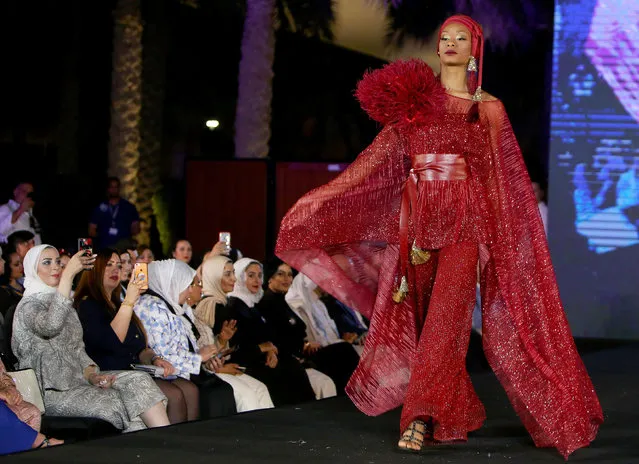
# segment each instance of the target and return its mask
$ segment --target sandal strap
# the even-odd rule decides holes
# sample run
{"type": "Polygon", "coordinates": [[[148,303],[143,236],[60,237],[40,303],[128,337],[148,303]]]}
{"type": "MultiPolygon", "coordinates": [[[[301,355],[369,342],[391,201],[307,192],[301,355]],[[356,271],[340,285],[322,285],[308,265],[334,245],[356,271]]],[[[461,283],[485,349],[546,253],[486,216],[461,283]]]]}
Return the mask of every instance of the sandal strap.
{"type": "Polygon", "coordinates": [[[426,424],[421,420],[417,420],[412,422],[402,435],[401,440],[416,443],[422,445],[427,432],[426,428],[426,424]],[[421,425],[423,428],[421,431],[416,428],[421,425]],[[421,438],[414,435],[418,434],[421,438]]]}
{"type": "Polygon", "coordinates": [[[49,438],[45,436],[45,437],[41,443],[36,447],[38,448],[42,448],[51,446],[49,439],[49,438]]]}

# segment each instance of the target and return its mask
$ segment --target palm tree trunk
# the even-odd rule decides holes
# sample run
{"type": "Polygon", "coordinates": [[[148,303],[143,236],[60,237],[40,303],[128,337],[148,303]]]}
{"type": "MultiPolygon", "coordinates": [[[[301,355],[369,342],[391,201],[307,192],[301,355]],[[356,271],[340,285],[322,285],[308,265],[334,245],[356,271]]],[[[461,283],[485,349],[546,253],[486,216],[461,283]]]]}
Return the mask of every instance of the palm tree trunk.
{"type": "MultiPolygon", "coordinates": [[[[164,213],[153,209],[153,198],[160,190],[160,168],[161,164],[166,73],[167,37],[168,31],[165,22],[164,1],[148,0],[143,4],[146,23],[144,31],[143,69],[142,74],[143,81],[141,118],[140,125],[140,148],[137,206],[141,219],[141,231],[138,237],[139,242],[152,245],[150,234],[153,216],[164,213]]],[[[171,246],[166,239],[162,242],[163,248],[171,246]]],[[[160,236],[166,235],[166,231],[161,231],[160,236]]]]}
{"type": "Polygon", "coordinates": [[[139,151],[140,139],[141,89],[142,55],[142,33],[143,29],[140,6],[140,0],[118,0],[114,12],[114,35],[111,110],[111,122],[109,148],[109,175],[120,177],[123,196],[137,206],[138,198],[139,151]]]}
{"type": "Polygon", "coordinates": [[[276,0],[248,0],[241,49],[241,59],[239,69],[239,84],[235,128],[235,157],[240,158],[265,158],[269,151],[274,51],[275,43],[275,6],[276,0]]]}

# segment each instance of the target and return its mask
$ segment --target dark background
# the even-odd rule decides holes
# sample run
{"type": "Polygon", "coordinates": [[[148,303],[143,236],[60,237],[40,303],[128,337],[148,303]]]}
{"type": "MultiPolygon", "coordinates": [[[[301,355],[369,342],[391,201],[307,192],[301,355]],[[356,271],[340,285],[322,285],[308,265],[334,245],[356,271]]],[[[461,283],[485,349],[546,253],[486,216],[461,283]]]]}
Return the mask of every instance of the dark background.
{"type": "MultiPolygon", "coordinates": [[[[84,235],[91,208],[102,198],[107,165],[114,1],[6,0],[0,3],[3,71],[0,75],[0,199],[7,199],[19,178],[35,181],[38,197],[35,211],[42,224],[46,240],[62,246],[72,246],[78,235],[84,235]]],[[[175,0],[142,1],[144,20],[163,31],[166,69],[162,76],[145,76],[145,86],[165,82],[165,99],[163,119],[162,175],[164,195],[171,206],[171,225],[177,237],[184,233],[185,161],[189,159],[230,159],[233,153],[233,134],[243,14],[242,2],[201,0],[199,9],[190,8],[175,0]],[[207,131],[203,121],[214,118],[222,122],[219,131],[207,131]]],[[[366,69],[382,66],[383,61],[281,29],[277,33],[272,125],[271,158],[278,160],[324,161],[350,162],[372,139],[378,129],[359,108],[353,97],[354,86],[366,69]]],[[[552,44],[552,0],[540,2],[541,19],[529,42],[512,44],[503,49],[486,48],[484,88],[504,101],[533,177],[544,180],[547,171],[550,71],[552,44]]]]}

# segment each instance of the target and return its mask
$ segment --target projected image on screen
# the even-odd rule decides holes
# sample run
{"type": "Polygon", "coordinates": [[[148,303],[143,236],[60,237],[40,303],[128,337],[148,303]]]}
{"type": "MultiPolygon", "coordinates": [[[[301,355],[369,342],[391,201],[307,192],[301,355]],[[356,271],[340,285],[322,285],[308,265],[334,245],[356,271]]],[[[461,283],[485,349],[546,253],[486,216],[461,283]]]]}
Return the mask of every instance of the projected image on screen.
{"type": "Polygon", "coordinates": [[[562,293],[572,323],[579,331],[598,336],[639,337],[638,292],[639,282],[631,279],[639,273],[625,263],[639,253],[639,3],[635,0],[557,0],[555,12],[549,202],[549,238],[562,293]],[[612,311],[623,310],[623,316],[613,321],[612,311]],[[612,319],[603,322],[602,316],[612,319]]]}
{"type": "Polygon", "coordinates": [[[605,253],[616,249],[639,244],[639,144],[639,63],[637,59],[638,42],[639,4],[635,0],[597,1],[560,1],[557,6],[552,131],[552,154],[559,166],[569,169],[573,188],[573,199],[575,211],[575,226],[578,233],[586,238],[589,249],[597,253],[605,253]]]}

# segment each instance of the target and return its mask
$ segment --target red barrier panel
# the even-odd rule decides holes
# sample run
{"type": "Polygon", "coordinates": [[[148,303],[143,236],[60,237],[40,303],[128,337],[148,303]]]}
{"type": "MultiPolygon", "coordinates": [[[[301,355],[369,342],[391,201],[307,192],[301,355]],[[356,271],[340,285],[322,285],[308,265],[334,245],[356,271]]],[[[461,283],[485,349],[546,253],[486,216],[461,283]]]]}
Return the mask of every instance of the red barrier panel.
{"type": "Polygon", "coordinates": [[[346,168],[347,164],[331,163],[309,163],[287,162],[276,163],[274,184],[273,199],[269,199],[269,160],[235,160],[231,161],[189,161],[187,165],[186,222],[186,235],[196,252],[208,249],[216,242],[220,231],[231,231],[233,246],[240,249],[244,256],[262,260],[272,251],[280,222],[287,211],[300,197],[309,191],[332,180],[346,168]],[[269,209],[268,200],[275,202],[269,209]]]}
{"type": "Polygon", "coordinates": [[[336,163],[311,163],[289,162],[281,162],[276,164],[276,196],[275,200],[276,204],[274,225],[277,230],[283,217],[291,206],[302,196],[309,191],[330,181],[342,172],[349,165],[336,163]]]}
{"type": "Polygon", "coordinates": [[[217,241],[219,231],[230,231],[232,238],[232,246],[240,249],[245,256],[263,259],[266,253],[267,201],[267,161],[246,161],[189,161],[187,167],[186,220],[186,235],[196,251],[208,249],[217,241]]]}

